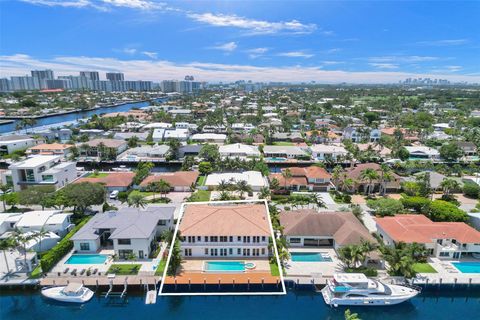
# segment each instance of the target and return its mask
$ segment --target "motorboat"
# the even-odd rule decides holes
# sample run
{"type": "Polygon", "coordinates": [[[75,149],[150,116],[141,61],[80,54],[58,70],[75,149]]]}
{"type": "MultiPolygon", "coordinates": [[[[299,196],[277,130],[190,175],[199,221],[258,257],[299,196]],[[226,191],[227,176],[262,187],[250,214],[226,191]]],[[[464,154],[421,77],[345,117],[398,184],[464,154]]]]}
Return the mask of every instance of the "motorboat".
{"type": "Polygon", "coordinates": [[[321,291],[326,304],[336,307],[341,305],[344,306],[385,306],[398,304],[413,298],[421,292],[421,288],[419,287],[407,284],[401,285],[396,285],[386,284],[376,280],[368,278],[363,273],[340,273],[334,275],[332,280],[327,280],[327,284],[321,291]]]}
{"type": "Polygon", "coordinates": [[[66,286],[60,286],[43,288],[41,293],[44,297],[63,302],[80,303],[85,303],[89,301],[93,297],[94,293],[93,291],[85,287],[79,283],[70,283],[66,286]]]}

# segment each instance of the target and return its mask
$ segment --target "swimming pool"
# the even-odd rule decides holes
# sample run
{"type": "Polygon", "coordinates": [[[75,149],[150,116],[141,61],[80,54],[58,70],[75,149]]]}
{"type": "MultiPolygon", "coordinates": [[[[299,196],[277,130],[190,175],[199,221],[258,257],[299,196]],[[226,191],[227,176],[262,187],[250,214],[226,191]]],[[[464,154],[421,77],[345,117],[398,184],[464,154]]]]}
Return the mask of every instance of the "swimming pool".
{"type": "Polygon", "coordinates": [[[456,268],[462,273],[480,273],[480,262],[452,262],[451,264],[456,268]]]}
{"type": "Polygon", "coordinates": [[[204,264],[204,271],[209,272],[245,272],[245,262],[241,261],[206,261],[204,264]]]}
{"type": "Polygon", "coordinates": [[[330,257],[328,253],[322,252],[291,252],[291,260],[294,262],[332,262],[332,258],[330,257]]]}
{"type": "Polygon", "coordinates": [[[67,264],[102,264],[106,261],[107,257],[106,255],[96,254],[74,254],[64,263],[67,264]]]}

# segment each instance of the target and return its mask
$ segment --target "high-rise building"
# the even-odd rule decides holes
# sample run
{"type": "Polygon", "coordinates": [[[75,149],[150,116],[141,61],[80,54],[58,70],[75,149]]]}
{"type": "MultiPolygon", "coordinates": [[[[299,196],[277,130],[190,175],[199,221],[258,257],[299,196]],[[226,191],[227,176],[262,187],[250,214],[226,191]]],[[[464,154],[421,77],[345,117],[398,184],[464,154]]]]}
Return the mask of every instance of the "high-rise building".
{"type": "Polygon", "coordinates": [[[108,72],[110,73],[106,73],[106,76],[107,80],[114,81],[124,81],[124,73],[108,72]]]}
{"type": "Polygon", "coordinates": [[[80,71],[80,77],[84,77],[93,81],[97,81],[100,80],[99,76],[99,72],[95,71],[80,71]]]}
{"type": "MultiPolygon", "coordinates": [[[[23,76],[12,76],[10,86],[12,91],[26,91],[37,90],[41,89],[40,81],[37,77],[23,76]]],[[[46,88],[46,83],[45,86],[46,88]]]]}
{"type": "Polygon", "coordinates": [[[59,76],[58,79],[67,80],[71,83],[69,88],[73,90],[89,90],[93,89],[93,81],[85,77],[75,76],[69,75],[71,76],[59,76]]]}
{"type": "Polygon", "coordinates": [[[10,80],[9,80],[6,78],[0,78],[0,92],[9,92],[11,90],[10,87],[10,80]]]}
{"type": "Polygon", "coordinates": [[[161,90],[165,93],[177,92],[177,82],[179,81],[171,80],[163,80],[161,83],[161,90]]]}
{"type": "Polygon", "coordinates": [[[51,70],[32,70],[31,72],[31,76],[36,78],[40,80],[54,79],[54,72],[51,70]]]}
{"type": "Polygon", "coordinates": [[[46,82],[47,89],[69,89],[71,88],[71,84],[70,80],[66,79],[47,79],[46,82]]]}

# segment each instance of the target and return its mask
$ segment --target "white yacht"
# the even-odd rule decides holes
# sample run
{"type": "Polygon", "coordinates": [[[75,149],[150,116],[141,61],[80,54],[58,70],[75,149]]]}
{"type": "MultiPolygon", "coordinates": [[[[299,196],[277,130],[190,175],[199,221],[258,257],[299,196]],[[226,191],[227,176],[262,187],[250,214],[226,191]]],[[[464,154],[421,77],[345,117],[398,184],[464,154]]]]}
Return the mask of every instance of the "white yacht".
{"type": "Polygon", "coordinates": [[[346,306],[359,305],[374,306],[393,305],[401,303],[416,296],[422,290],[418,287],[407,285],[392,285],[383,283],[379,281],[367,278],[363,273],[341,273],[334,275],[333,280],[327,280],[327,285],[321,291],[326,304],[336,307],[340,305],[346,306]]]}
{"type": "Polygon", "coordinates": [[[91,290],[78,283],[70,283],[66,286],[62,286],[43,288],[41,292],[43,296],[52,299],[63,302],[82,303],[88,302],[93,296],[94,292],[91,290]]]}

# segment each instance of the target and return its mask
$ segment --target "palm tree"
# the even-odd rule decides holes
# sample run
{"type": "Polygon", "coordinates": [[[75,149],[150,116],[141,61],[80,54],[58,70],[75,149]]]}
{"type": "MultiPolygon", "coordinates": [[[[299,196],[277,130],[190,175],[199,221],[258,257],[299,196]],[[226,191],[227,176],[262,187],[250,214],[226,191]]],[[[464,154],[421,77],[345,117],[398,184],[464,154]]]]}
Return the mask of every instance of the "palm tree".
{"type": "Polygon", "coordinates": [[[6,184],[0,184],[0,190],[2,191],[1,198],[2,196],[2,200],[4,211],[5,212],[6,210],[6,201],[5,196],[6,192],[11,188],[6,184]]]}
{"type": "Polygon", "coordinates": [[[440,184],[440,185],[442,188],[445,196],[449,196],[452,191],[454,190],[458,190],[460,186],[458,182],[457,181],[453,179],[445,178],[440,184]]]}
{"type": "Polygon", "coordinates": [[[364,257],[363,264],[365,265],[367,261],[368,255],[371,251],[372,252],[377,249],[377,245],[373,243],[362,239],[360,245],[362,253],[363,251],[364,257]]]}
{"type": "Polygon", "coordinates": [[[273,178],[270,183],[270,186],[272,190],[276,191],[278,190],[280,186],[279,187],[279,183],[278,179],[274,178],[273,178]]]}
{"type": "Polygon", "coordinates": [[[311,200],[317,208],[318,209],[323,208],[327,208],[327,207],[322,197],[318,194],[312,194],[311,196],[311,200]]]}
{"type": "Polygon", "coordinates": [[[11,240],[12,239],[3,239],[1,240],[0,241],[0,250],[3,251],[4,258],[6,265],[7,271],[5,277],[6,275],[7,279],[8,281],[8,276],[10,272],[10,270],[6,253],[6,251],[8,251],[14,247],[14,245],[11,240]]]}
{"type": "Polygon", "coordinates": [[[339,165],[336,165],[333,170],[332,173],[332,178],[335,185],[338,185],[341,181],[341,177],[343,172],[343,168],[339,165]]]}
{"type": "Polygon", "coordinates": [[[39,248],[38,252],[42,253],[42,239],[45,238],[49,237],[50,232],[46,230],[42,227],[40,231],[38,231],[33,235],[35,239],[39,242],[39,248]]]}
{"type": "Polygon", "coordinates": [[[383,163],[382,165],[381,163],[381,195],[384,195],[386,192],[387,187],[387,183],[393,180],[393,175],[389,166],[383,163]]]}
{"type": "Polygon", "coordinates": [[[139,212],[140,208],[144,208],[145,207],[147,203],[144,196],[137,192],[132,192],[128,197],[127,202],[129,207],[134,207],[138,209],[139,212]]]}
{"type": "Polygon", "coordinates": [[[270,190],[268,187],[262,187],[260,190],[259,195],[259,199],[268,199],[270,196],[271,195],[270,190]]]}
{"type": "Polygon", "coordinates": [[[14,242],[17,246],[21,246],[22,248],[24,259],[24,267],[27,268],[27,251],[26,246],[29,241],[33,239],[34,235],[28,235],[22,232],[19,228],[14,229],[12,236],[14,242]]]}
{"type": "Polygon", "coordinates": [[[292,174],[289,168],[288,168],[284,170],[283,169],[281,174],[284,180],[284,189],[287,190],[287,184],[288,180],[292,178],[292,174]]]}
{"type": "Polygon", "coordinates": [[[240,198],[243,198],[243,194],[252,192],[252,189],[250,185],[248,185],[247,181],[241,180],[236,183],[236,188],[238,191],[240,195],[240,198]]]}
{"type": "Polygon", "coordinates": [[[342,190],[346,190],[348,193],[352,193],[355,186],[355,180],[351,178],[345,178],[343,181],[342,186],[342,190]]]}
{"type": "Polygon", "coordinates": [[[159,182],[159,190],[162,195],[166,198],[166,194],[171,190],[171,186],[167,181],[161,180],[159,182]]]}
{"type": "Polygon", "coordinates": [[[230,189],[230,185],[231,185],[230,183],[222,179],[219,183],[217,187],[218,191],[225,191],[230,189]]]}
{"type": "Polygon", "coordinates": [[[360,178],[363,180],[368,182],[366,189],[366,194],[369,195],[373,192],[374,186],[374,181],[378,180],[379,176],[378,172],[374,169],[370,168],[365,168],[367,169],[362,170],[360,174],[360,178]]]}

